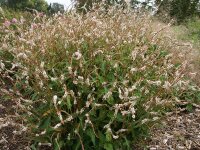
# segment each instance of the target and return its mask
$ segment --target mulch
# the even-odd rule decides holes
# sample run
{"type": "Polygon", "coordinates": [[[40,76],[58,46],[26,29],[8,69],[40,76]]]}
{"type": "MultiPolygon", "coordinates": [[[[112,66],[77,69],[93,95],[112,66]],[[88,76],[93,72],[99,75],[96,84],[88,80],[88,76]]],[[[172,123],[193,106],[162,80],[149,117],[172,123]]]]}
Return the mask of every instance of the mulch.
{"type": "Polygon", "coordinates": [[[0,149],[3,150],[22,150],[29,149],[28,146],[28,141],[26,138],[26,128],[21,120],[19,120],[19,114],[16,112],[17,108],[17,102],[12,99],[2,94],[7,90],[3,89],[0,89],[0,131],[0,149]]]}
{"type": "Polygon", "coordinates": [[[171,113],[169,113],[160,126],[153,129],[152,133],[152,137],[148,147],[151,150],[200,150],[200,106],[193,104],[194,109],[190,112],[189,112],[184,108],[177,108],[177,110],[171,113]]]}

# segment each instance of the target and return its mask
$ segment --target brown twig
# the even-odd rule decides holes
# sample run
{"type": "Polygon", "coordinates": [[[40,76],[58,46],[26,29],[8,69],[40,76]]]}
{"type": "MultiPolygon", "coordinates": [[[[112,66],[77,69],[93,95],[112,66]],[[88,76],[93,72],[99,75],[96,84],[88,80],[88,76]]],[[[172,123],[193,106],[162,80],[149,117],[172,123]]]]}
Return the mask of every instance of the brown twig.
{"type": "Polygon", "coordinates": [[[84,148],[83,142],[82,142],[80,134],[76,131],[75,133],[77,134],[80,140],[81,145],[82,149],[82,150],[86,150],[84,148]]]}

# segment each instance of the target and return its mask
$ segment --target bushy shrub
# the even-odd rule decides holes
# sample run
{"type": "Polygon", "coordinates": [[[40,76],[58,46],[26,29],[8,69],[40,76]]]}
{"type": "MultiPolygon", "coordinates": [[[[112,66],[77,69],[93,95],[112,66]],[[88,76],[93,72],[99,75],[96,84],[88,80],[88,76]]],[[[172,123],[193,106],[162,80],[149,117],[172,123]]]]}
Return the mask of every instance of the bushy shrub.
{"type": "MultiPolygon", "coordinates": [[[[25,21],[27,23],[25,24],[30,24],[35,16],[29,12],[25,11],[15,10],[5,7],[0,7],[0,25],[1,25],[7,21],[8,21],[13,24],[18,22],[18,23],[21,22],[25,21]]],[[[39,15],[43,15],[42,13],[38,13],[39,15]]]]}
{"type": "Polygon", "coordinates": [[[188,30],[188,35],[184,35],[187,37],[184,37],[189,39],[187,40],[191,40],[194,44],[199,45],[200,41],[200,22],[199,18],[195,18],[188,20],[185,24],[188,30]]]}
{"type": "Polygon", "coordinates": [[[47,11],[48,3],[44,0],[22,0],[24,1],[20,0],[1,0],[0,3],[0,5],[5,6],[8,8],[10,8],[16,10],[25,10],[27,8],[36,9],[36,10],[45,12],[47,11]]]}
{"type": "MultiPolygon", "coordinates": [[[[30,27],[19,23],[15,29],[8,26],[2,26],[1,29],[4,33],[1,39],[1,47],[2,51],[11,53],[14,58],[12,66],[9,70],[15,71],[15,89],[23,95],[21,99],[22,107],[28,112],[25,115],[27,124],[35,143],[31,146],[36,147],[38,145],[52,145],[55,149],[129,149],[140,140],[148,136],[149,130],[159,119],[162,114],[168,109],[172,107],[177,97],[183,90],[187,89],[189,82],[184,81],[184,70],[186,63],[173,64],[173,55],[166,50],[173,48],[170,40],[166,40],[159,35],[159,32],[153,32],[151,28],[151,19],[146,15],[139,15],[130,11],[112,7],[105,12],[101,7],[99,9],[91,11],[84,15],[79,14],[75,12],[71,12],[66,15],[57,15],[49,19],[44,17],[40,19],[40,22],[34,22],[30,27]]],[[[5,71],[3,66],[1,71],[5,71]]]]}
{"type": "Polygon", "coordinates": [[[171,7],[170,12],[169,12],[171,17],[174,17],[177,21],[179,23],[184,22],[182,21],[186,21],[184,20],[193,16],[196,16],[198,13],[199,1],[197,0],[172,0],[171,3],[171,7]]]}

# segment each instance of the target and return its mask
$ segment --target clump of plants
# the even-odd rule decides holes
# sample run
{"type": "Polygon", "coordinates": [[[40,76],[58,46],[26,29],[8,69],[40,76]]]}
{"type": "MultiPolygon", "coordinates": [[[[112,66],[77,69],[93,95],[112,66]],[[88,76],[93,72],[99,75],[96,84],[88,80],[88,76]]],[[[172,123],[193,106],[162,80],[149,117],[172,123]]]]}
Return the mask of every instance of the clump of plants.
{"type": "Polygon", "coordinates": [[[51,18],[41,17],[40,21],[34,20],[30,26],[23,24],[17,24],[15,29],[9,26],[2,26],[1,28],[4,32],[4,38],[1,38],[1,47],[2,51],[10,53],[13,57],[11,70],[15,72],[14,78],[15,80],[15,90],[22,94],[21,103],[21,107],[27,112],[24,115],[28,129],[33,139],[32,149],[42,145],[47,145],[53,147],[53,149],[104,149],[108,150],[117,149],[129,149],[140,140],[148,137],[149,129],[157,123],[164,112],[172,108],[179,95],[183,91],[189,87],[189,82],[184,80],[184,70],[187,65],[186,62],[174,64],[173,53],[168,53],[168,49],[175,48],[171,42],[160,36],[159,32],[152,31],[150,17],[144,14],[137,14],[131,11],[111,6],[108,10],[101,7],[91,11],[84,15],[72,11],[65,15],[58,14],[51,18]]]}
{"type": "Polygon", "coordinates": [[[200,39],[200,22],[198,18],[194,18],[189,20],[185,23],[185,27],[186,26],[188,30],[187,35],[185,35],[185,39],[190,40],[194,45],[198,47],[200,42],[199,43],[200,39]]]}

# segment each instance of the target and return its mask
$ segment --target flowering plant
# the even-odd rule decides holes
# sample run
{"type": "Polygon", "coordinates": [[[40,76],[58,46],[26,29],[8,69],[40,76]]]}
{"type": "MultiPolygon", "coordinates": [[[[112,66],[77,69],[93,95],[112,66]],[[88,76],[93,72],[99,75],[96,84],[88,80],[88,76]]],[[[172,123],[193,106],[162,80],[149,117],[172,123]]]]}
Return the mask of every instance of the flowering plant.
{"type": "MultiPolygon", "coordinates": [[[[188,66],[186,62],[175,64],[173,54],[168,52],[169,49],[174,48],[172,43],[161,36],[157,32],[153,32],[151,26],[151,19],[146,15],[139,15],[128,10],[110,7],[105,14],[103,7],[83,15],[79,14],[73,11],[66,15],[56,15],[50,19],[43,17],[40,22],[26,27],[18,25],[17,30],[10,30],[2,41],[3,45],[0,47],[5,51],[9,51],[13,56],[14,62],[11,70],[17,68],[16,79],[16,89],[23,95],[22,106],[26,111],[26,121],[34,139],[35,143],[33,146],[47,145],[52,146],[56,149],[129,149],[141,139],[147,137],[149,129],[158,121],[162,114],[167,109],[173,106],[175,100],[177,100],[177,94],[188,88],[189,82],[184,81],[184,69],[188,66]]],[[[5,27],[1,27],[7,31],[5,27]]]]}

